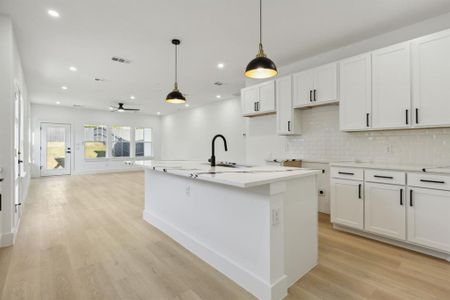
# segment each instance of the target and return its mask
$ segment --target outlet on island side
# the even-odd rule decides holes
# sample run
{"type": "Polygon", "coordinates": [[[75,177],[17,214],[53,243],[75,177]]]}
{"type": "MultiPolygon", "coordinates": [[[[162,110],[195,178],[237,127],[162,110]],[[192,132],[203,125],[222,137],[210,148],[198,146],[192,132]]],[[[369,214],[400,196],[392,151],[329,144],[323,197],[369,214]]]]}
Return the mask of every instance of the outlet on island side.
{"type": "Polygon", "coordinates": [[[274,208],[271,210],[272,220],[272,225],[275,226],[279,224],[280,222],[280,209],[278,208],[274,208]]]}
{"type": "Polygon", "coordinates": [[[185,191],[186,195],[189,197],[191,193],[190,186],[191,185],[187,185],[185,191]]]}

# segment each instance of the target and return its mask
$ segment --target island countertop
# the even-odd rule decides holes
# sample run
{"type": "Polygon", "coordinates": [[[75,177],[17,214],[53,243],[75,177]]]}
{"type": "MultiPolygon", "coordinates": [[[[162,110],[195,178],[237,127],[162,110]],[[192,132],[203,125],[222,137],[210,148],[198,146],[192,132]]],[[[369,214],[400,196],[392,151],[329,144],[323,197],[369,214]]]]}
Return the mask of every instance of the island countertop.
{"type": "Polygon", "coordinates": [[[137,161],[135,164],[139,166],[161,172],[212,182],[243,188],[258,186],[275,182],[284,181],[301,177],[318,175],[321,171],[308,169],[277,166],[252,166],[238,165],[234,167],[225,167],[221,166],[211,167],[208,162],[196,161],[161,161],[149,160],[147,161],[137,161]]]}

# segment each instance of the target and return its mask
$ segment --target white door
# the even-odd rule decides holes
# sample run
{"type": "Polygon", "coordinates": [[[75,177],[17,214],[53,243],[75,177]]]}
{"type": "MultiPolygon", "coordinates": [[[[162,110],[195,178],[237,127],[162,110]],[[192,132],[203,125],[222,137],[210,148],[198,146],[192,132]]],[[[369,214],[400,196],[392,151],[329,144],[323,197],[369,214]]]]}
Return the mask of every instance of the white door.
{"type": "Polygon", "coordinates": [[[445,191],[420,188],[409,188],[407,212],[408,226],[408,241],[421,245],[444,251],[450,252],[450,191],[445,191]]]}
{"type": "Polygon", "coordinates": [[[256,104],[259,98],[259,89],[257,88],[246,88],[248,89],[243,89],[241,93],[242,93],[242,114],[245,115],[250,115],[256,112],[256,104]]]}
{"type": "Polygon", "coordinates": [[[374,183],[365,183],[365,229],[370,232],[397,239],[406,240],[406,189],[402,186],[374,183]]]}
{"type": "Polygon", "coordinates": [[[258,112],[268,112],[275,111],[275,82],[273,81],[269,81],[269,82],[261,84],[259,88],[259,101],[258,112]]]}
{"type": "Polygon", "coordinates": [[[21,205],[22,197],[21,192],[22,178],[24,175],[24,167],[23,132],[23,101],[21,93],[18,87],[15,94],[14,111],[14,210],[13,223],[15,227],[18,223],[22,212],[21,205]]]}
{"type": "Polygon", "coordinates": [[[411,88],[410,65],[410,43],[408,42],[378,50],[372,53],[372,78],[373,82],[372,87],[373,96],[372,101],[372,128],[401,128],[410,127],[411,121],[411,88]]]}
{"type": "Polygon", "coordinates": [[[308,70],[293,75],[294,96],[293,101],[293,106],[296,107],[303,106],[311,104],[313,100],[314,80],[314,70],[308,70]]]}
{"type": "Polygon", "coordinates": [[[71,173],[71,132],[71,128],[69,124],[47,123],[41,123],[41,176],[63,175],[67,175],[71,173]]]}
{"type": "Polygon", "coordinates": [[[450,70],[450,30],[449,30],[414,40],[412,44],[413,78],[413,106],[414,126],[427,126],[450,125],[450,90],[449,86],[450,70]]]}
{"type": "Polygon", "coordinates": [[[289,134],[292,132],[294,132],[292,126],[295,124],[292,124],[292,80],[290,76],[287,76],[276,80],[277,117],[278,129],[278,134],[289,134]]]}
{"type": "Polygon", "coordinates": [[[364,203],[362,183],[361,181],[357,181],[333,179],[331,186],[331,222],[362,230],[364,227],[364,203]]]}
{"type": "Polygon", "coordinates": [[[322,66],[315,69],[314,74],[314,101],[319,102],[334,101],[338,99],[337,74],[337,63],[334,63],[322,66]]]}
{"type": "Polygon", "coordinates": [[[371,57],[369,53],[344,60],[340,62],[340,130],[362,130],[370,127],[371,99],[371,57]]]}

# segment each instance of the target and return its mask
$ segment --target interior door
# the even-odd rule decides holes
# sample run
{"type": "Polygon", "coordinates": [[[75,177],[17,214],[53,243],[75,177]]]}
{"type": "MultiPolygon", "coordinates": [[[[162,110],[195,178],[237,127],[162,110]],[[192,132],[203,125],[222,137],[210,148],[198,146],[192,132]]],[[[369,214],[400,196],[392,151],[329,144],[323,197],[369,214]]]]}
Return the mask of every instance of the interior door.
{"type": "Polygon", "coordinates": [[[408,195],[407,217],[408,221],[408,241],[425,246],[445,251],[450,252],[450,191],[446,191],[420,188],[410,188],[408,195]]]}
{"type": "Polygon", "coordinates": [[[364,203],[362,186],[362,182],[360,181],[333,179],[331,195],[331,210],[332,222],[335,223],[362,230],[364,227],[364,203]]]}
{"type": "Polygon", "coordinates": [[[450,77],[450,30],[441,32],[414,40],[412,44],[413,80],[413,95],[414,121],[413,125],[418,127],[423,126],[427,126],[450,125],[450,107],[449,103],[450,95],[450,91],[448,78],[450,77]]]}
{"type": "Polygon", "coordinates": [[[318,102],[334,101],[338,99],[337,90],[337,64],[335,63],[322,66],[315,69],[314,76],[314,89],[316,94],[315,101],[318,102]]]}
{"type": "Polygon", "coordinates": [[[46,123],[41,123],[41,176],[66,175],[71,174],[71,126],[68,124],[46,123]]]}
{"type": "Polygon", "coordinates": [[[340,62],[340,112],[339,116],[340,120],[340,130],[364,130],[370,127],[371,99],[371,57],[369,53],[344,60],[340,62]]]}
{"type": "Polygon", "coordinates": [[[365,229],[370,232],[397,239],[404,240],[406,239],[406,198],[405,196],[406,192],[404,186],[399,186],[375,183],[365,183],[365,229]]]}
{"type": "Polygon", "coordinates": [[[314,70],[308,70],[293,75],[294,95],[293,103],[294,107],[304,106],[312,103],[313,97],[312,93],[314,88],[314,70]]]}
{"type": "Polygon", "coordinates": [[[269,81],[269,82],[261,84],[259,90],[259,111],[261,112],[265,112],[274,111],[275,109],[275,85],[274,81],[269,81]]]}
{"type": "Polygon", "coordinates": [[[411,123],[411,92],[410,69],[410,42],[399,44],[373,52],[372,57],[372,76],[373,82],[372,89],[373,93],[372,104],[372,128],[400,128],[409,127],[411,123]]]}
{"type": "Polygon", "coordinates": [[[23,101],[20,89],[18,87],[15,94],[14,109],[14,221],[13,219],[14,226],[18,223],[21,213],[21,192],[22,178],[24,175],[24,163],[23,159],[24,155],[23,150],[23,101]]]}

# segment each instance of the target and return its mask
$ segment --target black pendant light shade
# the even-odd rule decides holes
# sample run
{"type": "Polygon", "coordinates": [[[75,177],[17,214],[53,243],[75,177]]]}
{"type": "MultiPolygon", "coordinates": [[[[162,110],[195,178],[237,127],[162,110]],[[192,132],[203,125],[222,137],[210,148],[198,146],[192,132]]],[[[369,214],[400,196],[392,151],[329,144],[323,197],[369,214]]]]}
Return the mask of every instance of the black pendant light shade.
{"type": "Polygon", "coordinates": [[[177,74],[177,47],[181,42],[177,39],[173,39],[171,44],[175,45],[175,79],[174,88],[167,96],[165,102],[175,104],[181,104],[186,102],[186,99],[178,89],[177,74]]]}
{"type": "Polygon", "coordinates": [[[278,73],[275,63],[271,59],[267,58],[266,54],[264,52],[262,42],[262,0],[260,0],[260,36],[259,51],[255,58],[248,64],[244,74],[246,77],[258,79],[263,79],[272,77],[277,75],[278,73]]]}

